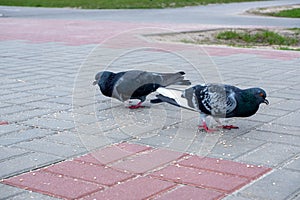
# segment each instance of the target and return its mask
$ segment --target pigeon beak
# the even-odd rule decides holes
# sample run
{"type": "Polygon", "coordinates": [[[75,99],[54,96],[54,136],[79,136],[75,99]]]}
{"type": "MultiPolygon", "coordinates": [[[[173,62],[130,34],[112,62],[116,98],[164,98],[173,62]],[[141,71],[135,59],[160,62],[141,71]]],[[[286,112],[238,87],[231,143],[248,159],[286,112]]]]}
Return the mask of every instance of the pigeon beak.
{"type": "Polygon", "coordinates": [[[264,104],[269,105],[269,101],[266,99],[264,99],[263,103],[266,103],[264,104]]]}
{"type": "Polygon", "coordinates": [[[98,81],[96,80],[91,84],[94,85],[98,84],[98,81]]]}

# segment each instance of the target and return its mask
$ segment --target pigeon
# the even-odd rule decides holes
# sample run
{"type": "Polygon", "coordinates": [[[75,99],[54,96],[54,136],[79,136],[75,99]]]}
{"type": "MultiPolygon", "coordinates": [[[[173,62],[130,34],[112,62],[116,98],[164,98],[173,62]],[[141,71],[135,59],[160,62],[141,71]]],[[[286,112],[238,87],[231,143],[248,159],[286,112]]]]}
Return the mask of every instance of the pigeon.
{"type": "Polygon", "coordinates": [[[255,88],[241,89],[237,87],[231,85],[219,84],[203,84],[193,86],[182,91],[171,89],[161,88],[157,89],[158,95],[156,95],[157,99],[154,99],[149,102],[153,103],[166,102],[179,107],[185,108],[189,110],[195,111],[200,113],[200,120],[202,121],[202,125],[199,125],[199,128],[203,128],[206,132],[212,132],[215,130],[208,127],[205,119],[209,115],[213,117],[220,126],[220,128],[229,129],[234,129],[239,127],[231,125],[221,125],[220,118],[244,117],[248,117],[254,115],[258,110],[261,103],[269,104],[269,102],[266,98],[266,93],[263,89],[259,88],[255,88]]]}
{"type": "Polygon", "coordinates": [[[155,91],[160,87],[166,87],[173,84],[184,85],[191,85],[190,81],[184,79],[184,72],[182,71],[175,73],[162,73],[150,72],[138,70],[130,70],[116,73],[108,71],[104,71],[98,72],[95,76],[95,80],[92,85],[98,84],[103,95],[117,99],[123,102],[132,99],[139,99],[140,101],[137,105],[133,105],[128,108],[135,109],[143,107],[141,104],[146,100],[146,96],[155,91]]]}

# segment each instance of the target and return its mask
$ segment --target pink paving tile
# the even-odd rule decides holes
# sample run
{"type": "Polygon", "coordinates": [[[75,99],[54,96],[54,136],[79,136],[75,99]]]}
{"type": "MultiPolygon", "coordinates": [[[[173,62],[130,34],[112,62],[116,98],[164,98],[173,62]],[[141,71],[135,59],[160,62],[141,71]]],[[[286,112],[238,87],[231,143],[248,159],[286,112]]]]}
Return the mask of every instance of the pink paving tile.
{"type": "Polygon", "coordinates": [[[126,170],[130,172],[137,173],[144,173],[148,171],[156,168],[170,162],[180,158],[181,157],[186,154],[184,154],[174,151],[159,149],[155,150],[153,150],[141,153],[129,158],[125,160],[112,165],[112,167],[117,168],[122,170],[126,170]]]}
{"type": "Polygon", "coordinates": [[[216,191],[200,188],[188,186],[184,185],[179,187],[174,190],[172,190],[161,194],[157,197],[153,199],[156,200],[165,200],[178,199],[199,200],[214,200],[219,199],[224,196],[224,194],[216,191]]]}
{"type": "Polygon", "coordinates": [[[138,200],[145,199],[151,197],[155,195],[176,185],[176,184],[165,181],[160,180],[149,177],[139,177],[137,178],[118,185],[109,188],[101,192],[101,191],[84,198],[84,199],[88,199],[95,200],[93,199],[106,200],[110,200],[114,199],[121,200],[138,200]]]}
{"type": "Polygon", "coordinates": [[[141,29],[139,30],[147,29],[144,33],[153,32],[152,29],[161,30],[158,32],[169,32],[173,30],[193,30],[203,28],[203,25],[186,25],[178,27],[178,24],[167,24],[145,23],[124,22],[108,21],[75,20],[51,19],[30,19],[8,18],[2,18],[0,25],[0,40],[25,40],[36,43],[45,42],[62,42],[68,45],[98,44],[108,39],[119,37],[120,33],[141,29]]]}
{"type": "Polygon", "coordinates": [[[120,143],[122,144],[113,145],[96,151],[81,157],[74,159],[77,161],[79,161],[91,163],[99,165],[104,165],[118,160],[137,153],[147,150],[151,149],[151,147],[134,144],[126,143],[120,143]]]}
{"type": "Polygon", "coordinates": [[[43,171],[37,171],[35,172],[31,172],[18,176],[4,180],[3,182],[7,184],[22,188],[29,190],[46,194],[52,196],[70,199],[80,198],[81,197],[100,190],[104,188],[96,184],[76,179],[50,173],[47,173],[43,171]]]}
{"type": "Polygon", "coordinates": [[[91,182],[93,182],[105,185],[110,186],[128,179],[133,177],[135,175],[133,175],[115,170],[108,167],[96,165],[89,163],[85,163],[85,164],[74,161],[67,161],[49,167],[44,170],[46,171],[63,175],[66,175],[74,178],[81,179],[91,182]]]}
{"type": "Polygon", "coordinates": [[[187,184],[200,187],[215,189],[223,192],[230,193],[234,191],[243,186],[249,182],[249,180],[245,178],[236,176],[224,175],[223,174],[199,169],[185,167],[183,166],[177,166],[171,165],[167,167],[153,173],[150,175],[161,179],[179,183],[187,184]]]}
{"type": "Polygon", "coordinates": [[[187,159],[181,161],[177,164],[184,166],[214,171],[227,174],[236,175],[248,178],[249,179],[255,179],[258,177],[271,170],[270,168],[259,166],[244,164],[227,160],[221,160],[213,158],[194,156],[192,156],[187,159]]]}

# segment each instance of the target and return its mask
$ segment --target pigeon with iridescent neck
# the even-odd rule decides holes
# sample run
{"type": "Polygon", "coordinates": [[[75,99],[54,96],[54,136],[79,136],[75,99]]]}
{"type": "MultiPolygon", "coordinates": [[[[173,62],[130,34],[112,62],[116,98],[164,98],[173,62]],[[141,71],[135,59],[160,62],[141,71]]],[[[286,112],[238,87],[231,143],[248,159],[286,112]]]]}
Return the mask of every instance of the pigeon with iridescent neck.
{"type": "Polygon", "coordinates": [[[241,89],[237,87],[231,85],[217,84],[205,84],[201,85],[196,85],[187,89],[183,91],[174,90],[170,89],[160,88],[156,91],[160,94],[156,96],[158,100],[157,99],[150,101],[153,103],[157,103],[160,101],[169,103],[173,105],[195,111],[200,113],[200,117],[202,124],[198,126],[202,128],[208,132],[214,131],[208,127],[206,121],[206,117],[209,115],[213,117],[220,125],[219,128],[230,129],[234,129],[239,127],[231,125],[221,125],[219,118],[246,117],[254,115],[258,110],[261,103],[269,104],[269,102],[266,98],[266,93],[263,89],[259,88],[255,88],[241,89]]]}

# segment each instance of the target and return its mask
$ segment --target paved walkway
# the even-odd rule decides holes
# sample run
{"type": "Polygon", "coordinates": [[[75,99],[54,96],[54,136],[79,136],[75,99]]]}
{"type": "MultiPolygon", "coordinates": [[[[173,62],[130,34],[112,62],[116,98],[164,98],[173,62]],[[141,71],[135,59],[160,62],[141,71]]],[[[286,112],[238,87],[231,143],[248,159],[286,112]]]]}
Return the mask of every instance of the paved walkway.
{"type": "Polygon", "coordinates": [[[298,2],[290,0],[218,5],[203,7],[157,10],[113,10],[93,11],[69,9],[46,9],[7,7],[0,7],[0,13],[5,14],[0,19],[0,83],[0,114],[0,149],[0,176],[3,180],[0,184],[1,199],[60,199],[223,199],[231,200],[258,199],[298,199],[300,194],[300,129],[298,117],[300,116],[299,70],[300,52],[233,48],[225,47],[173,44],[154,41],[144,36],[148,34],[188,30],[196,30],[235,26],[280,26],[284,21],[284,26],[299,27],[299,19],[276,19],[263,17],[240,15],[241,10],[267,5],[290,4],[298,2]],[[228,122],[238,125],[241,129],[207,134],[197,130],[198,117],[196,113],[181,110],[168,105],[157,105],[138,110],[128,110],[122,103],[103,97],[96,88],[91,85],[96,72],[107,68],[111,70],[142,69],[161,71],[185,70],[188,77],[194,84],[206,82],[222,82],[244,87],[258,86],[264,88],[267,92],[270,105],[261,107],[255,116],[243,119],[233,119],[228,122]],[[200,21],[210,10],[223,9],[225,17],[215,16],[200,21]],[[163,17],[159,17],[158,13],[164,13],[163,17]]]}

